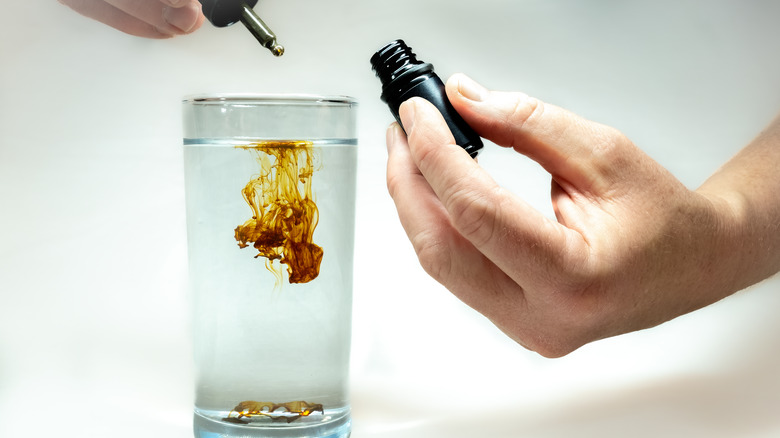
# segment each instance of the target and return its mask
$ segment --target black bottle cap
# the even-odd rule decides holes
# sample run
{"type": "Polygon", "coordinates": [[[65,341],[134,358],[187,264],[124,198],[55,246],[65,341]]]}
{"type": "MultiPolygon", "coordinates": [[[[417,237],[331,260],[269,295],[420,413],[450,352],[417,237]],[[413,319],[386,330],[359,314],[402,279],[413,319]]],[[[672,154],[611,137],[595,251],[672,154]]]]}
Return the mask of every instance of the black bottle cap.
{"type": "Polygon", "coordinates": [[[225,27],[233,24],[241,20],[244,4],[252,8],[257,4],[258,0],[199,0],[202,5],[202,10],[205,17],[216,27],[225,27]]]}
{"type": "Polygon", "coordinates": [[[421,97],[429,101],[437,108],[444,118],[457,144],[464,148],[472,157],[476,157],[483,144],[481,139],[453,108],[446,95],[444,84],[436,74],[431,64],[420,61],[405,42],[399,39],[389,43],[376,52],[370,60],[373,69],[382,84],[382,90],[381,99],[386,102],[397,121],[401,124],[398,112],[401,103],[412,97],[421,97]]]}
{"type": "Polygon", "coordinates": [[[410,47],[406,45],[404,41],[399,39],[391,42],[375,53],[370,60],[372,67],[383,86],[382,100],[386,101],[385,95],[393,87],[398,87],[402,83],[406,83],[419,76],[428,73],[433,73],[434,68],[432,64],[419,61],[410,47]]]}

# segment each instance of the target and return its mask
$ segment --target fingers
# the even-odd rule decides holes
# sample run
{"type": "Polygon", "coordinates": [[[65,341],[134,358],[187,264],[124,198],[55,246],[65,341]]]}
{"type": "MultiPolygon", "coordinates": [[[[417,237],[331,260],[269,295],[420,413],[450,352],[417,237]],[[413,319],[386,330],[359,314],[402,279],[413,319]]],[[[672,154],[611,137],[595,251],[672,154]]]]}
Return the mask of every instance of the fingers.
{"type": "Polygon", "coordinates": [[[131,35],[149,38],[169,38],[174,36],[193,32],[201,26],[205,19],[201,12],[200,3],[195,0],[123,0],[60,0],[60,2],[80,13],[131,35]]]}
{"type": "MultiPolygon", "coordinates": [[[[582,265],[588,250],[580,235],[554,221],[549,220],[518,198],[505,191],[454,142],[445,122],[434,106],[424,100],[415,98],[402,104],[399,113],[408,134],[409,156],[405,165],[408,173],[426,184],[425,198],[435,197],[447,214],[440,212],[437,217],[428,218],[429,225],[445,221],[488,259],[523,288],[532,285],[545,284],[561,266],[582,265]]],[[[392,181],[395,186],[406,187],[403,183],[392,181]]],[[[393,179],[405,176],[393,174],[393,179]]]]}
{"type": "Polygon", "coordinates": [[[463,74],[452,76],[446,86],[448,97],[461,116],[482,136],[502,146],[509,146],[540,163],[556,180],[569,182],[580,191],[602,194],[609,190],[611,183],[629,158],[625,151],[633,148],[632,143],[616,130],[584,119],[566,110],[520,93],[489,91],[463,74]]]}
{"type": "Polygon", "coordinates": [[[447,212],[413,161],[405,135],[398,124],[394,123],[389,128],[387,134],[388,157],[387,172],[388,189],[396,205],[400,220],[417,254],[421,264],[428,274],[448,288],[451,292],[468,305],[487,315],[501,315],[522,300],[522,290],[451,226],[447,212]],[[509,300],[510,295],[516,299],[509,300]]]}
{"type": "Polygon", "coordinates": [[[446,282],[453,274],[451,254],[448,250],[453,236],[457,236],[450,225],[447,213],[411,158],[408,144],[400,127],[396,122],[388,128],[387,137],[388,153],[387,176],[388,189],[396,205],[400,220],[425,270],[437,280],[446,282]]]}
{"type": "Polygon", "coordinates": [[[163,17],[167,23],[187,34],[191,33],[201,27],[205,20],[200,2],[195,0],[167,0],[170,7],[163,9],[163,17]]]}
{"type": "Polygon", "coordinates": [[[152,26],[161,33],[173,35],[189,33],[202,23],[202,15],[200,11],[200,3],[194,0],[181,0],[175,5],[165,4],[159,0],[104,0],[110,5],[152,26]]]}

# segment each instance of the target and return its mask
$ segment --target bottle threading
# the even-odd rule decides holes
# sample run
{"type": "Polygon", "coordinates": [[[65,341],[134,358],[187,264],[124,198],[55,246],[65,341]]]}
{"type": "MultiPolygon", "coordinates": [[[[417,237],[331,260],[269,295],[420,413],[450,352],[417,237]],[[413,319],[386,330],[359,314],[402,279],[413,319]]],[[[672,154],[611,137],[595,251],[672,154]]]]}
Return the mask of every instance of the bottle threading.
{"type": "Polygon", "coordinates": [[[444,84],[435,72],[432,64],[420,61],[412,50],[404,41],[399,39],[389,43],[374,54],[370,61],[373,69],[382,84],[381,98],[389,107],[396,120],[403,126],[398,113],[401,103],[413,97],[420,97],[429,101],[439,110],[446,122],[457,144],[467,151],[471,157],[475,158],[483,146],[481,138],[463,119],[455,110],[446,95],[444,84]]]}

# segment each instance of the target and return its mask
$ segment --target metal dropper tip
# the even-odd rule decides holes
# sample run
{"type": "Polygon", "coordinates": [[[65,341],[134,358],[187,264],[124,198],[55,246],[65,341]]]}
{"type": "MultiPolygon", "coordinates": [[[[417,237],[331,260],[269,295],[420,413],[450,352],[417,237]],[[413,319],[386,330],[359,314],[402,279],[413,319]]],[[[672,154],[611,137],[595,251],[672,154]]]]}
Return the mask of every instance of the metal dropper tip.
{"type": "Polygon", "coordinates": [[[284,48],[276,42],[276,36],[266,24],[260,18],[251,7],[244,3],[242,6],[242,12],[240,20],[262,45],[267,48],[277,57],[282,56],[284,52],[284,48]]]}

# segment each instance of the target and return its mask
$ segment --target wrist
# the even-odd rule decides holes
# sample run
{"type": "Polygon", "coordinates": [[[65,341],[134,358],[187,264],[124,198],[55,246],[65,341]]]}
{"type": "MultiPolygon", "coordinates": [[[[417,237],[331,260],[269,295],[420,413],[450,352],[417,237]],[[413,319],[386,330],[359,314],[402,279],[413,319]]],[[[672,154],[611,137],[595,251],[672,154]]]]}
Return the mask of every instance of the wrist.
{"type": "Polygon", "coordinates": [[[697,190],[698,194],[704,197],[711,206],[714,216],[715,230],[711,238],[715,246],[712,258],[721,274],[716,277],[721,284],[716,286],[722,289],[724,296],[741,290],[766,278],[776,272],[777,261],[772,252],[777,253],[778,247],[766,237],[778,233],[767,229],[772,226],[777,227],[772,217],[763,217],[761,210],[755,206],[749,197],[738,191],[732,190],[712,191],[707,187],[697,190]]]}

